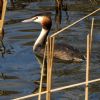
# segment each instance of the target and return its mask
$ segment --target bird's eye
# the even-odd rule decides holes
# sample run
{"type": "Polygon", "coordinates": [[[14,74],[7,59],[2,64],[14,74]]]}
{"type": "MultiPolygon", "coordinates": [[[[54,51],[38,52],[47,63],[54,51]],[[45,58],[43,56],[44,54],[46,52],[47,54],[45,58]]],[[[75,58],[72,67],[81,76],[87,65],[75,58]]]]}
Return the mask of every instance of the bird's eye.
{"type": "Polygon", "coordinates": [[[38,19],[37,15],[34,19],[34,20],[38,19]]]}
{"type": "Polygon", "coordinates": [[[38,19],[37,15],[36,18],[37,19],[38,19]]]}

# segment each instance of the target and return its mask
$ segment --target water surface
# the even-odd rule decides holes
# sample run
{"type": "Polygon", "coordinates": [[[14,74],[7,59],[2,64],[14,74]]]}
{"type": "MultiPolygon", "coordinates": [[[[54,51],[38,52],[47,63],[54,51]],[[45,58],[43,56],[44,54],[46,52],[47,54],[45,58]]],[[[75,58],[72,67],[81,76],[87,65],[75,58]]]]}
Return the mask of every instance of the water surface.
{"type": "MultiPolygon", "coordinates": [[[[4,55],[0,55],[0,100],[10,100],[14,98],[27,95],[33,93],[38,90],[38,86],[33,82],[40,78],[40,66],[32,50],[32,45],[33,45],[41,30],[41,26],[39,24],[33,23],[27,23],[25,24],[21,23],[21,21],[34,15],[40,12],[46,11],[50,11],[52,13],[51,16],[53,21],[53,25],[51,30],[50,32],[51,34],[66,26],[84,16],[93,11],[93,10],[98,8],[100,3],[99,2],[95,3],[95,2],[91,3],[90,0],[70,0],[63,0],[63,5],[64,3],[63,9],[58,14],[55,9],[55,0],[34,0],[29,2],[25,2],[25,0],[16,0],[15,6],[17,7],[13,8],[12,8],[9,2],[8,3],[6,15],[5,20],[5,27],[4,25],[5,32],[5,36],[3,42],[6,49],[6,53],[4,55]],[[66,10],[66,6],[67,4],[67,8],[66,10]],[[59,18],[59,14],[61,14],[60,16],[59,18]]],[[[61,62],[55,62],[53,68],[53,79],[52,88],[53,88],[85,81],[85,62],[84,62],[80,64],[67,64],[64,62],[59,61],[61,62]]],[[[78,48],[84,53],[86,52],[86,35],[90,32],[91,18],[93,17],[90,17],[84,20],[58,35],[56,39],[57,44],[58,43],[68,43],[78,48]]],[[[99,33],[100,25],[100,14],[98,13],[92,16],[95,18],[95,23],[93,37],[93,47],[92,51],[91,68],[90,72],[91,76],[90,79],[100,78],[100,31],[99,33]]],[[[52,93],[52,100],[84,100],[84,95],[85,91],[84,86],[81,86],[76,88],[63,90],[63,91],[52,93]]],[[[100,82],[92,83],[89,87],[89,96],[90,100],[100,100],[100,82]]],[[[35,97],[34,100],[38,100],[35,97]]]]}

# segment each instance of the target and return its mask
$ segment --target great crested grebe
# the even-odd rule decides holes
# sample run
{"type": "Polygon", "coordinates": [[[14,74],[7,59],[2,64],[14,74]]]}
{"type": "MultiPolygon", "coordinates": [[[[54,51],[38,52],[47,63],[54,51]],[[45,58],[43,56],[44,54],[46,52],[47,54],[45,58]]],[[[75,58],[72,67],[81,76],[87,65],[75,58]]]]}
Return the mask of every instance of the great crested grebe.
{"type": "MultiPolygon", "coordinates": [[[[36,22],[41,24],[42,25],[42,29],[39,36],[35,42],[33,47],[33,51],[39,56],[43,56],[44,48],[45,42],[46,44],[47,37],[52,25],[52,21],[50,16],[46,15],[38,14],[34,16],[31,18],[27,19],[21,22],[36,22]]],[[[73,62],[83,62],[81,61],[85,60],[85,58],[83,54],[78,50],[77,49],[72,47],[73,46],[68,45],[64,44],[66,45],[61,44],[59,45],[55,45],[54,55],[54,59],[55,58],[66,61],[73,62]]]]}

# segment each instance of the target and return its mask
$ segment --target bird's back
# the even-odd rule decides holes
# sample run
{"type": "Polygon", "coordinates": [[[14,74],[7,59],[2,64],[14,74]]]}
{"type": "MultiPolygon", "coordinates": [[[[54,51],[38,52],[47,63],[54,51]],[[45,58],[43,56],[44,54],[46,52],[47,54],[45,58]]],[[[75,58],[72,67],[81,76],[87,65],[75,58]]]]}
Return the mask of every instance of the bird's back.
{"type": "MultiPolygon", "coordinates": [[[[63,44],[57,44],[56,46],[55,44],[54,51],[54,58],[68,62],[83,62],[81,61],[85,60],[85,56],[77,49],[71,46],[72,45],[65,44],[61,45],[63,44]]],[[[37,55],[43,57],[44,52],[44,48],[42,47],[38,47],[35,52],[37,55]]]]}

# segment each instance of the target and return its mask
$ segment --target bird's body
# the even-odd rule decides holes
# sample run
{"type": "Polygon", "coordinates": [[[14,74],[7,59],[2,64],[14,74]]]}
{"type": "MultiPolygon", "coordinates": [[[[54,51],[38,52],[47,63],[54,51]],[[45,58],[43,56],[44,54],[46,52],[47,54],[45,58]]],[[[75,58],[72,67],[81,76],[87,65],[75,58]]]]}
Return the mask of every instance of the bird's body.
{"type": "MultiPolygon", "coordinates": [[[[54,57],[56,60],[60,60],[70,62],[83,62],[81,61],[85,60],[85,58],[82,54],[78,49],[74,48],[70,45],[66,44],[63,44],[63,46],[60,42],[60,44],[55,44],[54,51],[54,57]]],[[[35,51],[34,51],[37,56],[43,57],[44,51],[44,46],[42,47],[43,46],[39,46],[38,49],[37,47],[35,51]]]]}
{"type": "MultiPolygon", "coordinates": [[[[38,56],[42,56],[43,58],[44,51],[44,47],[46,43],[47,37],[50,30],[51,29],[52,21],[50,16],[41,15],[37,15],[29,19],[22,21],[25,22],[30,22],[32,21],[40,23],[42,25],[42,29],[39,36],[34,44],[33,49],[33,50],[38,56]]],[[[59,44],[61,45],[55,45],[54,55],[54,59],[55,58],[66,61],[75,62],[80,62],[84,60],[85,59],[82,53],[77,49],[71,46],[66,44],[67,45],[63,44],[59,44]]]]}

